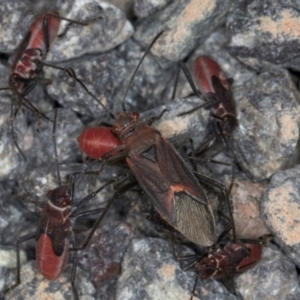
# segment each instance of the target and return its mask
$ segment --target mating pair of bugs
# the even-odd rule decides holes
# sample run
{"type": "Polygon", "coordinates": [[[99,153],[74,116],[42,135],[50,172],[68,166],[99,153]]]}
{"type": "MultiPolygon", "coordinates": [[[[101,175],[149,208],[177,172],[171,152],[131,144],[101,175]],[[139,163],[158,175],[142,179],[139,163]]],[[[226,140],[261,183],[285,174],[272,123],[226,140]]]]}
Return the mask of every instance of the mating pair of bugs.
{"type": "MultiPolygon", "coordinates": [[[[218,182],[201,174],[193,174],[171,143],[156,130],[151,127],[153,119],[148,122],[140,122],[138,113],[125,111],[125,98],[139,66],[150,49],[163,32],[161,32],[151,43],[134,72],[123,99],[121,112],[115,116],[109,112],[114,121],[111,128],[103,127],[89,128],[79,136],[79,145],[86,154],[102,161],[102,166],[109,164],[113,160],[124,159],[137,181],[123,185],[107,203],[106,207],[93,212],[101,214],[80,250],[85,249],[96,229],[100,224],[111,205],[119,196],[138,183],[153,204],[160,216],[167,224],[193,242],[199,245],[211,247],[209,251],[194,262],[197,274],[203,278],[218,278],[231,277],[237,273],[245,271],[259,261],[261,253],[261,244],[249,241],[236,241],[234,225],[232,225],[234,240],[223,246],[216,239],[216,226],[209,200],[200,183],[204,183],[220,189],[228,204],[229,197],[226,188],[218,182]],[[152,161],[142,154],[154,147],[155,157],[152,161]]],[[[58,12],[50,12],[36,17],[20,46],[14,61],[9,81],[10,88],[13,92],[18,106],[16,110],[11,106],[11,122],[13,140],[20,153],[25,157],[17,143],[13,128],[13,120],[22,105],[46,119],[30,102],[25,96],[35,87],[38,74],[44,65],[64,70],[73,77],[98,101],[97,97],[91,94],[76,76],[72,69],[64,69],[44,62],[50,46],[58,32],[60,19],[82,25],[90,24],[67,19],[59,16],[58,12]]],[[[20,239],[18,244],[30,238],[36,237],[37,243],[36,250],[39,269],[47,279],[56,279],[61,273],[67,260],[71,225],[70,218],[87,214],[74,215],[75,210],[101,190],[104,186],[82,200],[70,212],[70,201],[72,194],[70,187],[75,183],[75,179],[68,185],[61,185],[49,194],[49,200],[43,211],[40,226],[36,232],[20,239]]],[[[199,86],[207,101],[205,106],[211,108],[211,116],[208,127],[209,133],[200,151],[219,137],[225,142],[237,124],[235,110],[229,85],[219,66],[208,57],[200,57],[195,62],[196,76],[199,80],[199,86]]],[[[196,95],[198,93],[184,65],[183,69],[196,95]]],[[[71,281],[76,295],[74,286],[76,263],[76,258],[71,281]]],[[[233,219],[230,206],[228,205],[232,223],[233,219]]],[[[19,270],[16,284],[20,282],[19,270]]]]}

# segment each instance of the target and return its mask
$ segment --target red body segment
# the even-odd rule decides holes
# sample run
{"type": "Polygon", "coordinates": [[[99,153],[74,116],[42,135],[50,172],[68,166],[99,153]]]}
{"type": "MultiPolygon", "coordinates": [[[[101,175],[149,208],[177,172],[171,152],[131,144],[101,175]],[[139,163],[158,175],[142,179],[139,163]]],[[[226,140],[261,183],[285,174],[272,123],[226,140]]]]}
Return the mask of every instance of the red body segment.
{"type": "Polygon", "coordinates": [[[122,144],[120,140],[116,136],[112,134],[110,127],[99,126],[97,127],[92,127],[85,130],[81,133],[77,139],[79,144],[80,149],[87,155],[92,158],[97,159],[101,158],[105,154],[110,151],[116,148],[122,144]]]}
{"type": "MultiPolygon", "coordinates": [[[[62,255],[58,256],[54,253],[51,239],[46,234],[42,234],[36,244],[36,257],[38,268],[42,275],[46,278],[50,280],[54,280],[58,278],[63,271],[68,258],[68,250],[64,251],[62,255]]],[[[69,247],[69,241],[67,240],[65,244],[67,250],[69,247]]]]}

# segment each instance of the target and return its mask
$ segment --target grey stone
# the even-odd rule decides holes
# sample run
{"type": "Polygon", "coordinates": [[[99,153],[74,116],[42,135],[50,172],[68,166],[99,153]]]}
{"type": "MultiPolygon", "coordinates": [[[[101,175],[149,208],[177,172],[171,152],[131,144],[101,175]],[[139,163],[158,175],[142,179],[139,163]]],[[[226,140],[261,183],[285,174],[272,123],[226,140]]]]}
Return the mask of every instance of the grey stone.
{"type": "Polygon", "coordinates": [[[230,40],[228,46],[230,52],[241,61],[255,69],[261,71],[268,67],[279,67],[290,68],[300,70],[299,46],[299,33],[297,29],[299,26],[299,10],[300,6],[299,1],[287,1],[283,0],[275,1],[240,1],[239,5],[227,19],[227,27],[230,40]]]}
{"type": "Polygon", "coordinates": [[[163,34],[158,41],[153,47],[151,51],[159,60],[160,64],[164,65],[168,65],[176,61],[180,61],[188,55],[195,46],[203,42],[206,37],[213,32],[216,27],[225,21],[225,17],[231,5],[230,1],[213,1],[183,0],[175,1],[160,11],[146,19],[141,21],[138,25],[133,38],[144,46],[149,45],[152,40],[160,31],[164,30],[163,34]]]}
{"type": "MultiPolygon", "coordinates": [[[[133,239],[125,255],[122,265],[122,273],[118,280],[116,295],[116,299],[121,299],[125,300],[130,299],[145,299],[149,300],[160,299],[187,299],[191,296],[191,292],[195,281],[195,274],[191,272],[185,272],[181,270],[179,264],[174,259],[171,244],[161,239],[150,238],[146,239],[133,239]]],[[[235,295],[229,294],[225,287],[219,282],[213,280],[199,281],[196,290],[196,297],[193,299],[235,299],[235,295]]]]}
{"type": "MultiPolygon", "coordinates": [[[[109,109],[113,109],[113,113],[121,110],[121,102],[123,98],[131,76],[138,62],[142,56],[143,52],[139,46],[132,42],[128,42],[120,51],[113,51],[108,54],[104,54],[95,56],[86,56],[79,60],[62,64],[61,66],[74,68],[77,75],[91,92],[109,109]]],[[[135,77],[132,85],[126,98],[125,104],[127,109],[134,110],[145,109],[145,107],[153,107],[160,102],[168,85],[173,77],[169,70],[164,70],[158,66],[153,57],[148,56],[135,77]],[[163,78],[162,82],[157,82],[157,78],[163,78]]],[[[90,97],[82,87],[67,75],[63,72],[48,68],[45,72],[47,77],[53,78],[53,84],[46,86],[50,96],[55,99],[63,106],[71,109],[83,115],[87,115],[98,119],[102,116],[108,114],[97,101],[90,97]]]]}
{"type": "Polygon", "coordinates": [[[142,114],[141,113],[141,118],[146,121],[153,117],[158,116],[164,111],[163,115],[160,119],[153,121],[153,127],[160,131],[165,138],[172,139],[175,141],[188,137],[194,138],[197,140],[201,140],[206,132],[205,124],[206,124],[208,116],[207,111],[203,110],[199,110],[185,115],[179,116],[183,113],[188,112],[194,108],[198,107],[201,102],[198,97],[189,97],[191,98],[180,99],[176,99],[164,105],[159,106],[142,114]]]}
{"type": "Polygon", "coordinates": [[[169,0],[135,0],[134,3],[134,12],[137,17],[142,18],[148,17],[150,15],[161,9],[169,3],[172,2],[169,0]]]}
{"type": "Polygon", "coordinates": [[[252,183],[249,179],[239,176],[235,176],[232,187],[231,192],[231,198],[233,209],[233,215],[235,223],[236,233],[238,238],[257,239],[265,235],[270,233],[263,220],[262,216],[260,216],[260,206],[262,199],[263,193],[267,185],[265,182],[261,183],[252,183]]]}
{"type": "MultiPolygon", "coordinates": [[[[61,38],[57,38],[51,47],[47,60],[52,61],[61,61],[82,56],[88,53],[103,53],[114,48],[130,38],[133,33],[133,27],[118,8],[106,1],[94,1],[87,0],[83,1],[75,1],[71,9],[64,17],[71,19],[78,20],[86,22],[99,16],[103,17],[102,18],[87,26],[83,27],[79,25],[73,24],[69,27],[67,31],[61,38]]],[[[63,25],[61,30],[64,30],[63,25]]]]}
{"type": "MultiPolygon", "coordinates": [[[[38,272],[37,267],[34,261],[29,261],[26,265],[22,266],[21,271],[21,284],[16,287],[6,294],[5,299],[24,300],[28,298],[36,300],[43,298],[43,299],[50,298],[54,298],[60,300],[66,299],[70,300],[74,298],[72,291],[70,279],[70,267],[66,268],[68,269],[62,273],[58,280],[52,281],[46,279],[38,272]]],[[[79,298],[85,300],[90,300],[94,299],[95,290],[92,284],[86,278],[86,273],[82,271],[78,268],[77,272],[77,276],[76,287],[78,294],[79,298]]]]}
{"type": "MultiPolygon", "coordinates": [[[[117,280],[122,270],[121,268],[121,264],[124,255],[130,242],[133,237],[133,228],[128,223],[118,223],[110,222],[110,224],[105,225],[98,229],[92,238],[88,251],[84,251],[79,254],[79,266],[88,273],[87,279],[92,282],[96,290],[96,299],[115,299],[116,285],[117,280]]],[[[85,235],[80,237],[81,244],[87,236],[87,232],[85,235]]]]}
{"type": "Polygon", "coordinates": [[[13,52],[21,41],[26,32],[25,26],[24,25],[28,26],[33,15],[31,13],[28,17],[28,12],[29,8],[25,2],[20,1],[16,0],[9,3],[2,3],[0,10],[0,25],[1,23],[0,32],[0,53],[9,53],[13,52]]]}
{"type": "MultiPolygon", "coordinates": [[[[17,148],[13,142],[12,135],[12,129],[10,120],[11,114],[11,103],[6,101],[10,98],[10,94],[8,97],[3,97],[2,100],[4,101],[0,106],[0,133],[1,137],[0,144],[0,176],[1,180],[6,180],[15,178],[18,174],[23,172],[26,164],[17,148]]],[[[20,111],[14,119],[13,123],[16,140],[17,143],[24,153],[28,145],[27,140],[28,135],[26,119],[24,114],[20,111]]],[[[14,106],[14,110],[17,108],[14,106]]]]}
{"type": "Polygon", "coordinates": [[[282,168],[288,159],[293,156],[299,136],[299,94],[287,72],[283,70],[279,70],[268,73],[263,73],[248,81],[242,86],[234,88],[234,98],[237,104],[238,120],[239,124],[238,128],[234,131],[234,149],[236,158],[238,163],[247,174],[254,180],[262,180],[268,178],[282,168]]]}
{"type": "Polygon", "coordinates": [[[245,273],[236,278],[236,285],[244,300],[274,299],[299,299],[300,293],[299,282],[298,282],[296,269],[292,262],[278,249],[275,247],[264,247],[262,258],[259,264],[245,273]]]}
{"type": "Polygon", "coordinates": [[[300,228],[299,224],[300,212],[299,208],[300,202],[300,193],[298,181],[300,173],[300,169],[297,165],[296,167],[276,173],[271,179],[270,183],[265,191],[261,208],[263,216],[268,227],[275,236],[278,243],[290,259],[299,267],[300,263],[299,254],[300,256],[300,242],[299,238],[300,234],[300,228]]]}
{"type": "MultiPolygon", "coordinates": [[[[61,108],[57,110],[57,119],[55,137],[59,164],[71,162],[79,161],[81,154],[76,140],[81,131],[82,131],[83,125],[77,115],[71,110],[61,108]]],[[[36,117],[33,124],[32,123],[28,130],[31,134],[30,144],[27,148],[25,153],[30,163],[30,167],[32,170],[32,164],[37,166],[48,163],[54,164],[55,160],[55,154],[54,145],[52,137],[53,123],[44,120],[40,125],[36,117]]],[[[54,111],[46,115],[52,120],[54,119],[54,111]]]]}

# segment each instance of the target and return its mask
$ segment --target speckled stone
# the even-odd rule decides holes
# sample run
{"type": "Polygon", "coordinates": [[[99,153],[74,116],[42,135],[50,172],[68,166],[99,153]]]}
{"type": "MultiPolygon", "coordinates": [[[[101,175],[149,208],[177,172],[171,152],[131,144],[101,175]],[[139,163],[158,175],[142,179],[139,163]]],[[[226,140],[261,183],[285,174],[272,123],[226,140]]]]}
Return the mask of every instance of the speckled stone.
{"type": "Polygon", "coordinates": [[[179,116],[181,114],[189,111],[198,106],[202,102],[196,97],[189,97],[191,98],[180,99],[176,99],[170,102],[165,105],[159,106],[140,115],[143,120],[147,120],[155,116],[159,116],[161,112],[165,110],[165,112],[161,118],[153,122],[153,127],[160,131],[165,138],[172,139],[175,141],[182,138],[191,137],[196,137],[199,139],[204,138],[205,132],[205,128],[208,116],[208,113],[199,110],[189,114],[185,115],[179,116]]]}
{"type": "MultiPolygon", "coordinates": [[[[70,162],[79,161],[81,154],[77,144],[77,137],[80,133],[83,127],[82,123],[76,114],[71,110],[60,108],[57,111],[57,115],[56,132],[55,132],[58,160],[60,164],[70,162]]],[[[38,166],[44,164],[55,163],[55,155],[53,139],[52,140],[53,123],[44,121],[39,125],[37,124],[39,120],[36,117],[34,121],[30,126],[28,130],[28,137],[31,133],[31,136],[25,149],[25,153],[30,163],[29,167],[32,171],[32,165],[38,166]]],[[[54,111],[47,114],[48,118],[52,120],[54,119],[54,111]]]]}
{"type": "Polygon", "coordinates": [[[172,1],[168,0],[135,0],[134,3],[134,12],[137,17],[141,18],[145,18],[166,6],[166,5],[172,1]]]}
{"type": "Polygon", "coordinates": [[[264,247],[262,258],[259,264],[236,278],[236,286],[241,295],[244,300],[277,299],[299,299],[300,295],[300,289],[296,269],[292,262],[276,247],[272,246],[273,247],[264,247]]]}
{"type": "Polygon", "coordinates": [[[254,183],[249,180],[250,179],[235,177],[231,191],[231,196],[233,207],[233,215],[235,223],[237,237],[240,238],[256,239],[270,233],[263,220],[260,215],[260,211],[259,209],[262,198],[262,195],[266,187],[266,183],[254,183]]]}
{"type": "Polygon", "coordinates": [[[234,148],[236,160],[242,169],[254,180],[261,180],[266,179],[283,167],[286,162],[294,153],[299,136],[299,94],[294,85],[288,73],[282,70],[278,70],[270,73],[263,73],[248,81],[242,86],[234,88],[234,98],[237,104],[238,120],[239,124],[238,128],[234,131],[234,148]]]}
{"type": "MultiPolygon", "coordinates": [[[[115,299],[116,287],[117,279],[122,271],[121,264],[124,255],[130,242],[134,235],[131,225],[124,223],[111,222],[98,229],[93,236],[88,249],[79,253],[79,266],[88,273],[87,279],[92,282],[96,290],[95,299],[115,299]]],[[[78,240],[80,240],[79,245],[82,244],[88,233],[81,236],[78,240]]]]}
{"type": "Polygon", "coordinates": [[[183,0],[175,1],[160,11],[139,23],[133,37],[144,46],[148,45],[152,40],[160,31],[165,30],[158,42],[153,47],[151,51],[159,60],[162,65],[167,65],[173,62],[181,60],[188,55],[195,46],[203,42],[206,37],[219,25],[224,21],[231,4],[230,1],[213,1],[183,0]]]}
{"type": "Polygon", "coordinates": [[[2,3],[0,10],[0,53],[11,53],[17,46],[21,41],[22,38],[25,33],[24,25],[30,24],[30,20],[33,15],[25,16],[29,9],[25,2],[16,0],[14,0],[7,3],[2,3]],[[22,22],[22,26],[20,26],[20,22],[22,22]]]}
{"type": "Polygon", "coordinates": [[[300,70],[299,42],[300,38],[300,34],[298,29],[300,25],[299,1],[287,1],[283,0],[275,1],[263,1],[256,0],[252,1],[240,1],[240,5],[234,10],[232,14],[227,20],[227,25],[229,37],[229,51],[236,57],[244,63],[260,71],[267,67],[274,66],[278,66],[300,70]]]}
{"type": "Polygon", "coordinates": [[[295,262],[299,268],[300,262],[299,256],[300,254],[300,227],[299,223],[300,215],[300,194],[299,185],[300,167],[298,166],[293,168],[279,172],[272,177],[270,183],[265,191],[261,209],[267,225],[275,236],[277,241],[284,250],[287,255],[295,262]]]}
{"type": "MultiPolygon", "coordinates": [[[[127,300],[144,299],[153,300],[164,299],[181,300],[190,298],[195,280],[195,274],[192,272],[185,272],[181,270],[179,264],[174,259],[172,252],[171,244],[161,239],[150,238],[146,239],[133,239],[125,255],[122,265],[122,273],[118,280],[116,296],[116,300],[127,300]]],[[[202,299],[235,299],[235,295],[229,294],[225,287],[220,283],[214,280],[207,280],[203,281],[199,281],[196,290],[196,295],[193,300],[202,299]]]]}
{"type": "MultiPolygon", "coordinates": [[[[118,51],[112,51],[108,54],[104,54],[91,57],[87,56],[79,60],[63,64],[61,66],[74,68],[77,75],[94,95],[109,109],[113,109],[113,112],[119,112],[121,108],[120,103],[123,98],[131,76],[134,70],[142,56],[143,50],[135,43],[130,41],[118,51]]],[[[163,70],[155,61],[150,54],[144,61],[134,80],[133,84],[130,89],[125,101],[127,110],[145,110],[145,107],[153,107],[157,104],[162,102],[164,93],[170,82],[173,86],[173,74],[167,70],[163,70]],[[157,82],[157,78],[165,79],[157,82]]],[[[55,70],[49,68],[45,69],[46,76],[53,79],[53,83],[47,86],[47,90],[51,97],[56,99],[63,106],[71,109],[83,115],[87,115],[98,119],[102,116],[108,114],[97,101],[90,97],[82,87],[67,75],[63,72],[55,70]]],[[[164,101],[168,102],[169,98],[164,101]]]]}
{"type": "Polygon", "coordinates": [[[56,61],[60,61],[67,60],[71,58],[78,57],[88,53],[103,53],[114,48],[130,38],[133,33],[133,27],[118,8],[106,1],[96,0],[98,1],[83,0],[85,1],[79,0],[74,3],[70,12],[66,15],[63,16],[70,19],[84,21],[88,21],[101,15],[102,18],[89,25],[84,27],[74,24],[70,26],[65,35],[56,39],[51,48],[47,60],[56,61]]]}
{"type": "MultiPolygon", "coordinates": [[[[106,105],[109,110],[113,104],[113,97],[120,84],[120,80],[124,78],[125,73],[124,66],[124,61],[112,53],[88,57],[69,63],[59,64],[63,67],[72,67],[75,71],[77,75],[91,92],[105,105],[106,105]]],[[[50,96],[55,99],[64,107],[72,110],[83,115],[96,116],[98,117],[104,114],[104,110],[98,102],[88,95],[84,89],[64,72],[49,68],[45,69],[45,73],[48,78],[53,78],[53,83],[47,86],[47,90],[50,96]]]]}
{"type": "MultiPolygon", "coordinates": [[[[47,280],[38,272],[36,264],[34,261],[31,261],[21,267],[21,284],[7,293],[5,299],[22,300],[30,299],[37,300],[55,299],[60,300],[69,300],[74,299],[71,286],[70,279],[70,268],[68,267],[66,271],[64,271],[58,279],[54,281],[47,280]]],[[[83,300],[90,300],[95,299],[94,296],[95,290],[91,282],[86,279],[86,273],[78,268],[77,271],[75,283],[77,287],[78,297],[83,300]]]]}
{"type": "MultiPolygon", "coordinates": [[[[15,178],[17,174],[23,172],[26,164],[16,146],[14,145],[11,132],[12,129],[10,120],[11,112],[11,102],[5,102],[0,105],[0,137],[1,135],[0,144],[0,176],[1,180],[6,180],[15,178]]],[[[27,145],[27,128],[26,119],[25,115],[21,111],[14,120],[14,126],[15,136],[18,144],[20,148],[24,151],[27,145]]],[[[13,107],[16,109],[16,106],[13,107]]]]}

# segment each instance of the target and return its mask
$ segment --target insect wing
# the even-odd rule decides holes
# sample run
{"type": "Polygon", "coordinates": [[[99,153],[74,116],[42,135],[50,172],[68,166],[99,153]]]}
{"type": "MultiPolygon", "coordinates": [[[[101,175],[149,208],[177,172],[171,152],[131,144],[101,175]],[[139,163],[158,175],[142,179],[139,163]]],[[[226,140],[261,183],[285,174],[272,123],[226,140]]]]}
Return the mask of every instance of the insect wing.
{"type": "Polygon", "coordinates": [[[216,97],[220,103],[222,103],[227,113],[230,113],[236,115],[235,108],[235,106],[233,102],[233,99],[231,91],[225,87],[224,86],[221,81],[220,79],[215,76],[212,76],[212,83],[216,96],[216,97]]]}
{"type": "Polygon", "coordinates": [[[213,214],[205,193],[202,189],[197,180],[172,145],[164,138],[158,135],[155,141],[155,150],[157,162],[154,162],[140,155],[134,155],[127,158],[127,162],[132,171],[143,189],[152,201],[156,208],[164,219],[172,226],[193,242],[205,246],[211,246],[215,240],[215,224],[213,214]]]}

